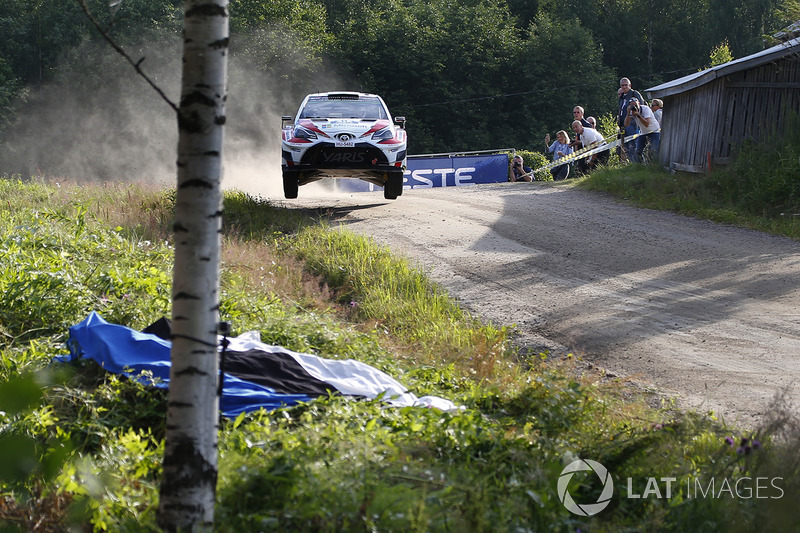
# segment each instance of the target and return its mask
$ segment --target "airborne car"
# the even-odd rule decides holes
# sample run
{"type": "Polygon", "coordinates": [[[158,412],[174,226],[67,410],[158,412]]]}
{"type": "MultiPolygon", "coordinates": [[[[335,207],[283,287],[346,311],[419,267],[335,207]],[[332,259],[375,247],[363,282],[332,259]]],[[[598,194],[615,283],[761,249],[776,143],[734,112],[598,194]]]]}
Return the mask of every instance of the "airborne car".
{"type": "Polygon", "coordinates": [[[356,178],[381,186],[386,199],[395,199],[402,194],[407,152],[407,139],[404,117],[395,117],[393,121],[386,105],[380,96],[355,92],[328,92],[310,94],[304,98],[295,118],[284,115],[282,135],[282,167],[284,194],[287,199],[297,198],[299,186],[325,178],[356,178]]]}

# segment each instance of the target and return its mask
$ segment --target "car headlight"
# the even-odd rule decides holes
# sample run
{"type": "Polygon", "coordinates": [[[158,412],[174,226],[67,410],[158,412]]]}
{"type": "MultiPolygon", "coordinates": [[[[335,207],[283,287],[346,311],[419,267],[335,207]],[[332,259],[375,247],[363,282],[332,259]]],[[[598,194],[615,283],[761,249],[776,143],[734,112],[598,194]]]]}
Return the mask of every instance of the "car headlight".
{"type": "Polygon", "coordinates": [[[305,128],[299,126],[294,129],[294,137],[302,139],[317,139],[317,135],[313,132],[305,128]]]}
{"type": "Polygon", "coordinates": [[[388,127],[375,132],[372,136],[372,140],[382,140],[391,139],[394,137],[394,133],[390,127],[388,127]]]}

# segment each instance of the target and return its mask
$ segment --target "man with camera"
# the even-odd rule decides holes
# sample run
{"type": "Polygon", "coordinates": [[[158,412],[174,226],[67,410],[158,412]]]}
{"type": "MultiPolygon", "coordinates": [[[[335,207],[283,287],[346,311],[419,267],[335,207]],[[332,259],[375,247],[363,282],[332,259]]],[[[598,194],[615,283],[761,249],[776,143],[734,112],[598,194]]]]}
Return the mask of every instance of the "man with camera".
{"type": "MultiPolygon", "coordinates": [[[[632,88],[630,79],[624,77],[620,79],[620,87],[618,91],[619,102],[618,113],[618,124],[621,130],[621,134],[626,137],[637,133],[637,122],[632,122],[626,126],[625,120],[631,100],[635,97],[640,103],[646,102],[640,93],[632,88]]],[[[635,156],[636,148],[636,139],[624,144],[624,150],[620,155],[620,159],[623,160],[623,154],[629,160],[633,161],[635,156]]]]}
{"type": "Polygon", "coordinates": [[[628,107],[627,114],[624,121],[626,127],[633,123],[637,124],[640,136],[636,140],[636,147],[633,162],[644,162],[643,154],[646,147],[649,143],[651,157],[657,156],[660,143],[660,127],[652,110],[647,106],[639,102],[636,98],[632,98],[628,107]]]}
{"type": "Polygon", "coordinates": [[[519,155],[515,155],[512,162],[509,172],[508,181],[513,182],[522,181],[531,182],[533,173],[532,169],[529,167],[524,165],[523,158],[519,155]]]}

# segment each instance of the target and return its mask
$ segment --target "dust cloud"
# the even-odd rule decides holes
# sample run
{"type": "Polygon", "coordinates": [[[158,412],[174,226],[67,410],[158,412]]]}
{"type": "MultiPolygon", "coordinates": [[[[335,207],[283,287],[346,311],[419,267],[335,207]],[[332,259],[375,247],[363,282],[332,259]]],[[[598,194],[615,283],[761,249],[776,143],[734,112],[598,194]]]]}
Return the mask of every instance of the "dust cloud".
{"type": "MultiPolygon", "coordinates": [[[[32,90],[27,100],[19,106],[15,123],[6,131],[0,144],[0,176],[60,178],[78,182],[139,182],[169,185],[176,181],[177,126],[174,110],[124,60],[106,45],[83,45],[65,57],[54,80],[46,86],[32,90]]],[[[317,86],[293,94],[274,81],[292,74],[266,74],[245,59],[232,55],[229,61],[227,115],[223,153],[223,188],[241,190],[251,195],[269,199],[283,199],[280,165],[281,115],[293,115],[307,91],[341,89],[344,85],[337,74],[319,72],[317,86]]],[[[180,92],[181,58],[180,41],[149,44],[126,50],[134,60],[144,58],[142,67],[169,100],[177,104],[180,92]]],[[[313,184],[303,187],[303,196],[328,189],[313,184]]]]}

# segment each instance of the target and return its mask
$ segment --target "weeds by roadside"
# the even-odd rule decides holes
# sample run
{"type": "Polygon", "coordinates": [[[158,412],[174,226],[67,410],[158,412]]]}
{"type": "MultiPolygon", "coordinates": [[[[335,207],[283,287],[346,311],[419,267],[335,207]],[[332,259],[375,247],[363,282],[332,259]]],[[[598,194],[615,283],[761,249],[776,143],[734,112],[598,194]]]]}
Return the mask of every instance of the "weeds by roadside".
{"type": "Polygon", "coordinates": [[[670,173],[656,164],[614,166],[594,172],[579,182],[581,188],[609,192],[618,197],[644,207],[673,211],[692,216],[763,231],[800,240],[800,117],[794,115],[787,125],[785,137],[771,138],[762,143],[746,143],[740,147],[733,164],[727,167],[715,168],[711,174],[670,173]]]}
{"type": "MultiPolygon", "coordinates": [[[[314,214],[292,212],[241,193],[226,194],[221,314],[240,332],[258,329],[264,341],[332,358],[354,358],[380,367],[418,393],[444,396],[465,407],[455,412],[386,406],[336,395],[287,409],[244,415],[221,424],[217,531],[283,530],[288,531],[707,531],[797,527],[797,519],[789,507],[797,492],[797,442],[782,439],[792,417],[756,433],[741,434],[708,416],[655,409],[621,381],[575,372],[571,360],[557,362],[538,355],[520,363],[504,328],[479,323],[415,269],[367,239],[324,227],[314,214]],[[592,459],[608,467],[617,488],[607,510],[596,516],[580,516],[567,511],[557,487],[564,466],[578,458],[592,459]],[[784,498],[695,497],[693,480],[733,483],[781,474],[784,498]],[[631,498],[625,482],[641,497],[649,481],[676,477],[672,497],[631,498]],[[744,439],[760,443],[745,453],[744,439]]],[[[75,186],[0,180],[0,452],[7,467],[0,469],[0,525],[49,532],[78,526],[99,531],[156,531],[155,514],[162,448],[164,396],[137,383],[113,376],[90,364],[68,369],[50,362],[63,352],[67,328],[95,309],[109,320],[139,328],[168,313],[171,260],[169,233],[172,191],[129,186],[75,186]],[[21,517],[40,517],[35,528],[21,517]]],[[[573,501],[596,502],[603,488],[592,476],[576,474],[568,488],[573,501]]]]}

